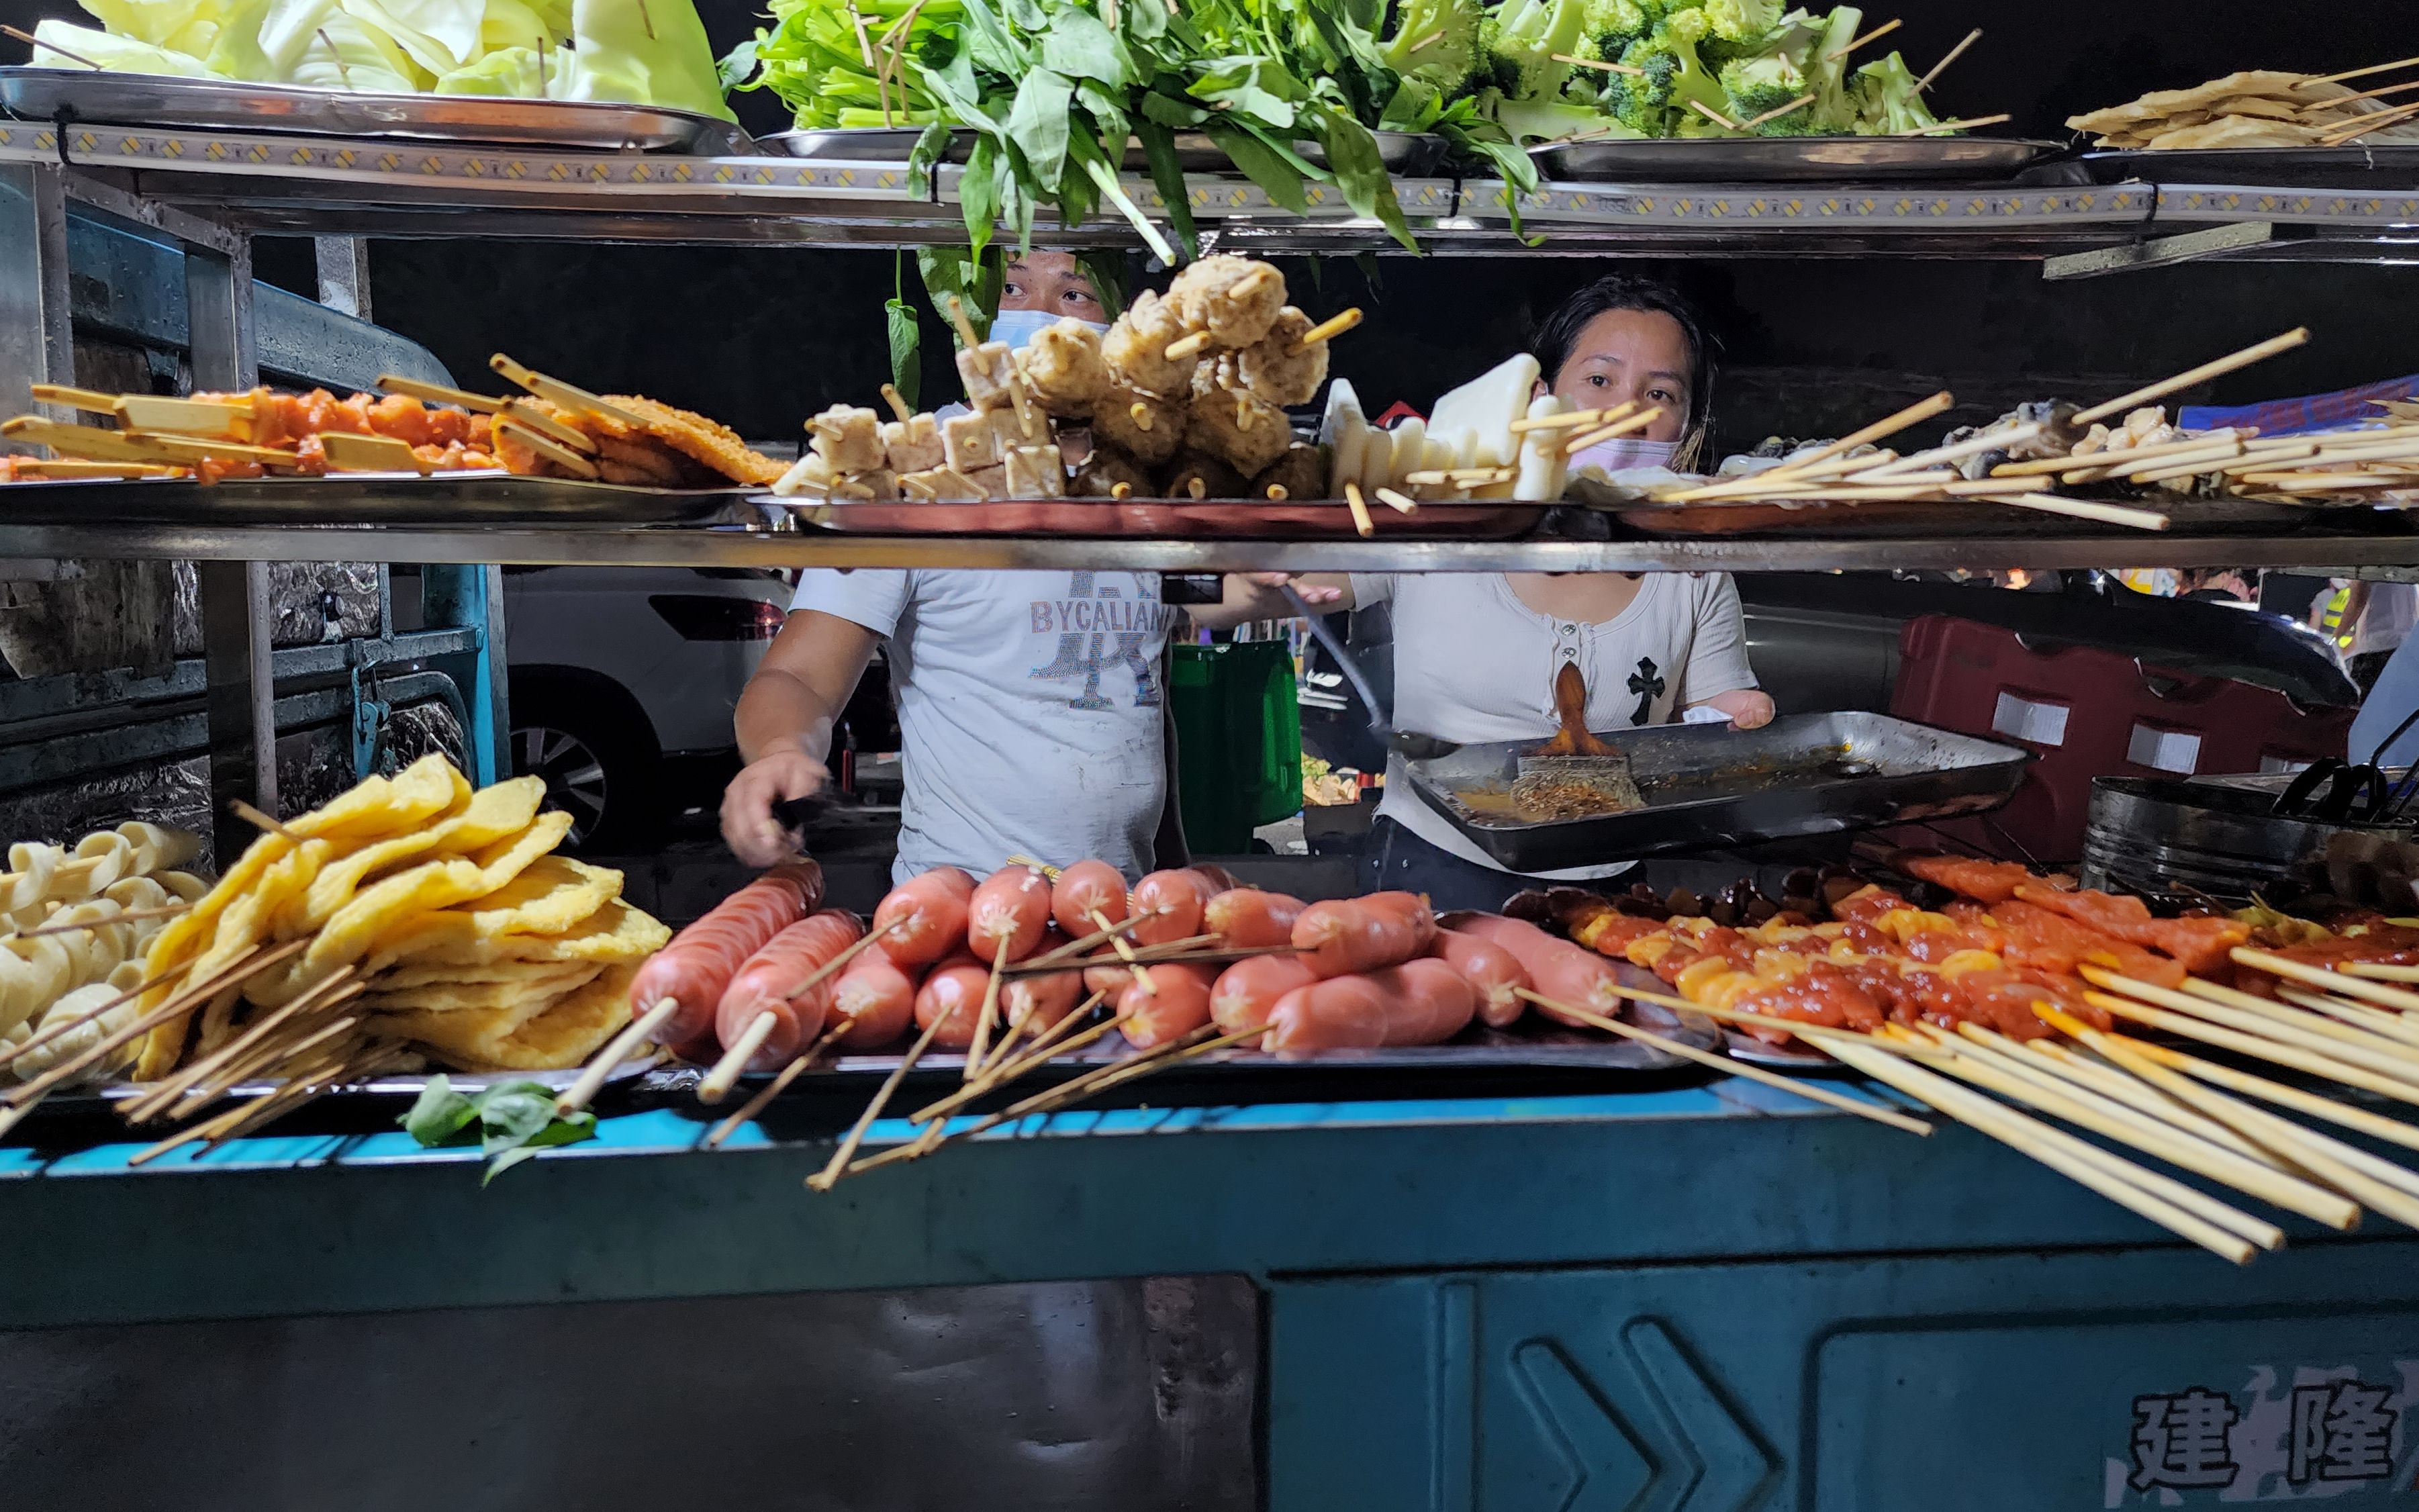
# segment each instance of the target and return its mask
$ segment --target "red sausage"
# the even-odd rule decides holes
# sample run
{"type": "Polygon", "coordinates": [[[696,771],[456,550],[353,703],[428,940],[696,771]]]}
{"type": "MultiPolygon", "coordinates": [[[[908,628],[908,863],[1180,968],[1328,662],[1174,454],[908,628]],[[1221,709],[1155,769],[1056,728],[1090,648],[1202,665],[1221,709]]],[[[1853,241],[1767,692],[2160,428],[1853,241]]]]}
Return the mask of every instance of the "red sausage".
{"type": "Polygon", "coordinates": [[[1009,866],[993,874],[975,889],[968,903],[965,938],[967,950],[987,965],[994,962],[1003,940],[1007,941],[1007,960],[1022,960],[1039,949],[1051,919],[1052,885],[1042,873],[1025,866],[1009,866]]]}
{"type": "MultiPolygon", "coordinates": [[[[1573,942],[1551,935],[1533,924],[1495,915],[1456,916],[1456,931],[1497,944],[1511,953],[1529,974],[1534,991],[1544,996],[1608,1017],[1620,1017],[1624,1004],[1618,969],[1611,961],[1573,942]]],[[[1539,1004],[1539,1011],[1557,1022],[1578,1027],[1583,1025],[1539,1004]]]]}
{"type": "Polygon", "coordinates": [[[1153,992],[1146,993],[1139,982],[1132,983],[1116,1001],[1119,1014],[1132,1013],[1120,1027],[1123,1035],[1136,1049],[1146,1049],[1181,1037],[1211,1022],[1211,989],[1218,968],[1192,964],[1163,964],[1149,967],[1153,992]]]}
{"type": "Polygon", "coordinates": [[[1223,891],[1211,899],[1203,911],[1203,929],[1217,933],[1225,945],[1239,949],[1288,945],[1293,922],[1307,905],[1302,900],[1283,894],[1244,887],[1223,891]]]}
{"type": "Polygon", "coordinates": [[[1425,949],[1434,930],[1432,919],[1421,928],[1424,903],[1416,914],[1394,901],[1406,895],[1380,895],[1370,898],[1318,903],[1306,907],[1294,923],[1290,942],[1320,976],[1331,977],[1371,971],[1407,962],[1425,949]]]}
{"type": "Polygon", "coordinates": [[[821,1032],[830,1003],[830,982],[819,982],[802,995],[793,995],[800,983],[860,937],[864,930],[855,915],[842,910],[823,910],[781,932],[741,965],[716,1010],[717,1038],[726,1050],[737,1041],[761,1013],[773,1012],[777,1026],[747,1065],[750,1071],[776,1069],[808,1047],[821,1032]]]}
{"type": "Polygon", "coordinates": [[[1403,918],[1420,936],[1425,952],[1437,926],[1435,913],[1424,895],[1406,891],[1386,891],[1364,895],[1358,901],[1365,905],[1393,912],[1403,918]]]}
{"type": "Polygon", "coordinates": [[[1142,916],[1142,919],[1128,935],[1135,944],[1167,944],[1200,933],[1205,906],[1223,889],[1196,871],[1178,870],[1152,872],[1136,883],[1129,900],[1129,916],[1142,916]]]}
{"type": "Polygon", "coordinates": [[[871,928],[882,937],[878,949],[901,966],[928,965],[955,949],[965,936],[967,903],[975,889],[974,878],[958,868],[943,868],[918,875],[894,887],[878,905],[871,928]]]}
{"type": "Polygon", "coordinates": [[[1273,1009],[1262,1048],[1281,1054],[1303,1054],[1340,1048],[1377,1048],[1440,1043],[1469,1025],[1476,1009],[1477,993],[1463,976],[1442,961],[1425,957],[1363,976],[1333,978],[1289,993],[1273,1009]]]}
{"type": "Polygon", "coordinates": [[[1083,860],[1064,869],[1052,887],[1051,912],[1059,929],[1071,937],[1090,936],[1102,927],[1091,918],[1096,912],[1114,924],[1127,918],[1128,889],[1124,877],[1116,868],[1099,860],[1083,860]]]}
{"type": "Polygon", "coordinates": [[[1209,882],[1212,897],[1218,893],[1239,889],[1247,885],[1225,868],[1209,863],[1194,863],[1187,868],[1209,882]]]}
{"type": "Polygon", "coordinates": [[[868,1050],[888,1045],[901,1037],[911,1021],[917,984],[879,949],[871,949],[857,955],[832,982],[831,1012],[850,1025],[839,1042],[843,1049],[868,1050]]]}
{"type": "Polygon", "coordinates": [[[1223,1034],[1266,1026],[1269,1013],[1285,995],[1319,980],[1317,970],[1297,957],[1282,955],[1254,957],[1227,966],[1212,986],[1211,1015],[1223,1034]]]}
{"type": "Polygon", "coordinates": [[[990,974],[990,965],[960,955],[936,965],[916,995],[914,1006],[915,1022],[919,1029],[931,1028],[936,1020],[944,1021],[932,1041],[935,1048],[962,1050],[972,1046],[990,974]]]}
{"type": "Polygon", "coordinates": [[[1131,969],[1121,964],[1087,965],[1082,977],[1086,991],[1101,993],[1105,1000],[1115,1003],[1135,981],[1131,969]]]}
{"type": "Polygon", "coordinates": [[[630,999],[634,1017],[642,1016],[666,997],[679,1004],[675,1012],[653,1033],[656,1043],[684,1045],[711,1034],[721,997],[743,963],[777,934],[815,909],[823,899],[823,874],[813,862],[777,868],[737,891],[684,930],[642,966],[633,979],[630,999]]]}
{"type": "Polygon", "coordinates": [[[1489,1027],[1506,1027],[1521,1016],[1527,1006],[1518,990],[1532,987],[1531,978],[1517,957],[1502,946],[1479,936],[1441,928],[1431,945],[1430,953],[1458,970],[1479,994],[1478,1015],[1489,1027]]]}

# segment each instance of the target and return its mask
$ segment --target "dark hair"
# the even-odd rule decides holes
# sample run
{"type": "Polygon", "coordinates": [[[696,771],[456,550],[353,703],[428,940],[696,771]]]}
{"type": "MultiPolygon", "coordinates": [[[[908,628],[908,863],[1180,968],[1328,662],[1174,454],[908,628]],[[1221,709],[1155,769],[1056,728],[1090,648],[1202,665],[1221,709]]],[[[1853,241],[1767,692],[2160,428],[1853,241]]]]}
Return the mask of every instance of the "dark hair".
{"type": "Polygon", "coordinates": [[[1676,471],[1689,471],[1703,465],[1709,446],[1717,348],[1696,306],[1672,285],[1650,275],[1619,271],[1595,280],[1567,298],[1539,327],[1532,345],[1549,390],[1572,354],[1585,327],[1599,316],[1621,309],[1652,312],[1670,316],[1681,328],[1690,362],[1687,419],[1672,463],[1676,471]]]}

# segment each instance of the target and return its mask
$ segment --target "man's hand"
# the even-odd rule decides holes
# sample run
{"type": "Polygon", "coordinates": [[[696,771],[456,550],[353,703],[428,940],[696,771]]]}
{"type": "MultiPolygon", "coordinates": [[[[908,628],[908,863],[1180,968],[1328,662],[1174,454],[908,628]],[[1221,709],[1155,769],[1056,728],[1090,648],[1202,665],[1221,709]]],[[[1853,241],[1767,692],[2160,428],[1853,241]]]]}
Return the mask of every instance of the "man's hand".
{"type": "Polygon", "coordinates": [[[824,765],[794,746],[784,744],[773,748],[742,770],[727,787],[720,812],[722,833],[731,850],[745,864],[759,868],[772,867],[791,857],[799,848],[803,836],[782,825],[771,813],[775,802],[811,795],[825,786],[830,775],[824,765]]]}
{"type": "Polygon", "coordinates": [[[1704,701],[1703,706],[1710,706],[1728,716],[1734,729],[1750,730],[1768,724],[1775,716],[1775,704],[1770,696],[1760,689],[1749,688],[1728,691],[1704,701]]]}
{"type": "Polygon", "coordinates": [[[1345,596],[1346,591],[1342,586],[1323,585],[1307,579],[1282,572],[1229,574],[1225,586],[1225,596],[1231,601],[1236,598],[1237,580],[1260,588],[1276,589],[1292,586],[1305,604],[1315,607],[1335,603],[1345,596]]]}

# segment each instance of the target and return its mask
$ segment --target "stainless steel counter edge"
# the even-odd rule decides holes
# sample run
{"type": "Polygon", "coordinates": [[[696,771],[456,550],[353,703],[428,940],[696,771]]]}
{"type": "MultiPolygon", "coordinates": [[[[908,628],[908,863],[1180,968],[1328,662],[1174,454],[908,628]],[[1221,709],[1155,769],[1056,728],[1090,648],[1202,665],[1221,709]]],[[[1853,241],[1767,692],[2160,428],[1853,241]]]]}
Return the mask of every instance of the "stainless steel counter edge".
{"type": "Polygon", "coordinates": [[[97,524],[88,526],[0,525],[0,559],[67,558],[778,567],[933,567],[1172,571],[1746,571],[2231,566],[2419,570],[2419,536],[2195,536],[2162,533],[2120,536],[1964,536],[1949,538],[1445,541],[881,536],[682,527],[183,526],[97,524]]]}

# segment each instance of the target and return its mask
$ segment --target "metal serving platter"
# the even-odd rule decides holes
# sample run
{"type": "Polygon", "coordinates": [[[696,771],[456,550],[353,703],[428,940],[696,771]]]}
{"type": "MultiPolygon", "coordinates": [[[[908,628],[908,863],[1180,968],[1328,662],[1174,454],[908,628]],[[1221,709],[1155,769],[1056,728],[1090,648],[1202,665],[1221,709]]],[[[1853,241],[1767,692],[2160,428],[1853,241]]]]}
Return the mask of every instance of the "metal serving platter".
{"type": "Polygon", "coordinates": [[[359,93],[274,85],[81,69],[0,67],[0,110],[24,120],[411,140],[485,145],[723,156],[751,156],[755,149],[747,134],[732,123],[684,111],[624,103],[459,95],[359,93]]]}
{"type": "MultiPolygon", "coordinates": [[[[794,130],[759,138],[757,147],[769,152],[811,159],[905,162],[922,133],[923,128],[878,128],[794,130]]],[[[1430,134],[1379,131],[1375,133],[1382,162],[1391,175],[1416,177],[1431,174],[1442,162],[1447,145],[1443,138],[1430,134]]],[[[1231,173],[1237,171],[1227,153],[1204,132],[1179,132],[1174,139],[1179,164],[1187,173],[1231,173]]],[[[945,162],[964,162],[978,134],[968,128],[954,131],[945,162]]],[[[1308,162],[1325,167],[1324,147],[1315,140],[1294,143],[1294,150],[1308,162]]],[[[1142,171],[1148,165],[1139,144],[1129,143],[1123,165],[1130,171],[1142,171]]]]}
{"type": "Polygon", "coordinates": [[[673,490],[482,471],[436,474],[347,472],[318,477],[235,478],[208,485],[189,479],[87,479],[0,484],[0,526],[127,524],[202,527],[236,525],[400,525],[404,526],[696,523],[744,502],[751,488],[673,490]]]}
{"type": "Polygon", "coordinates": [[[2419,144],[2406,141],[2326,147],[2261,147],[2221,149],[2105,149],[2082,152],[2075,161],[2092,182],[2103,183],[2133,181],[2190,184],[2241,184],[2276,187],[2352,188],[2385,192],[2419,188],[2419,144]]]}
{"type": "Polygon", "coordinates": [[[2065,149],[2062,144],[2040,140],[1983,137],[1811,136],[1579,141],[1533,150],[1541,174],[1549,180],[1624,183],[1694,182],[1743,184],[1795,181],[1992,180],[2008,178],[2032,164],[2065,149]]]}
{"type": "MultiPolygon", "coordinates": [[[[1318,501],[1068,500],[1002,501],[979,503],[833,502],[760,495],[755,502],[790,508],[801,523],[839,532],[1096,537],[1349,539],[1357,532],[1344,502],[1318,501]]],[[[1513,539],[1535,528],[1543,513],[1535,504],[1423,504],[1414,516],[1375,506],[1368,510],[1375,537],[1390,539],[1513,539]]]]}
{"type": "MultiPolygon", "coordinates": [[[[2032,535],[2068,539],[2079,536],[2142,536],[2139,528],[1971,500],[1956,501],[1773,501],[1751,500],[1713,500],[1686,503],[1636,502],[1591,507],[1611,509],[1623,523],[1648,535],[1689,537],[1814,533],[1829,538],[1940,537],[2032,535]]],[[[2290,506],[2241,498],[2206,499],[2150,492],[2112,501],[2167,515],[2174,529],[2207,533],[2290,531],[2322,523],[2308,504],[2290,506]]]]}
{"type": "Polygon", "coordinates": [[[1742,732],[1717,725],[1666,725],[1601,733],[1627,755],[1645,807],[1613,814],[1543,823],[1523,822],[1511,812],[1508,792],[1519,756],[1534,750],[1536,740],[1468,746],[1440,758],[1407,764],[1413,791],[1499,863],[1517,872],[1536,872],[1670,852],[1721,848],[1777,839],[1840,832],[1980,811],[2003,804],[2021,782],[2029,755],[2017,748],[1872,713],[1837,712],[1785,716],[1758,730],[1742,732]]]}

